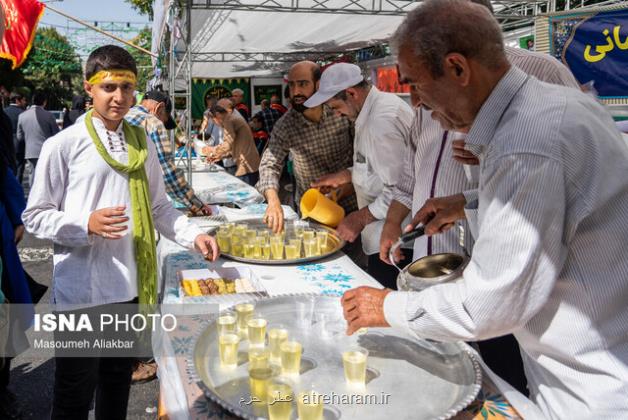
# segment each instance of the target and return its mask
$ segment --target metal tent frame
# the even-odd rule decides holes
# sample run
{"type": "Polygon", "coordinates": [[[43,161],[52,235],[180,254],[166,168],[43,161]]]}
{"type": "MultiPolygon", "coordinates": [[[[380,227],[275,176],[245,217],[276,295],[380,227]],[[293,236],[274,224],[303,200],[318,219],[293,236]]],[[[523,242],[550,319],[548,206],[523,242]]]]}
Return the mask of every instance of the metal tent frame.
{"type": "MultiPolygon", "coordinates": [[[[265,63],[270,67],[305,60],[324,60],[350,51],[323,51],[279,52],[275,51],[253,52],[220,51],[210,52],[194,52],[195,46],[200,45],[210,39],[232,11],[292,13],[314,13],[403,16],[422,0],[177,0],[170,0],[167,12],[173,27],[169,30],[168,62],[168,87],[171,93],[173,104],[178,97],[185,97],[185,135],[190,140],[192,124],[191,114],[192,92],[192,66],[194,62],[203,63],[213,62],[218,63],[265,63]],[[198,40],[192,40],[192,13],[199,10],[214,10],[219,12],[212,16],[212,27],[198,35],[198,40]],[[181,85],[186,87],[177,91],[176,87],[181,85]],[[178,32],[182,36],[175,36],[178,32]]],[[[545,0],[521,1],[517,0],[493,0],[495,15],[505,32],[533,26],[537,15],[620,3],[625,0],[609,0],[601,2],[594,0],[545,0]]],[[[187,170],[190,183],[192,174],[191,161],[191,146],[188,140],[187,150],[188,160],[187,170]]]]}

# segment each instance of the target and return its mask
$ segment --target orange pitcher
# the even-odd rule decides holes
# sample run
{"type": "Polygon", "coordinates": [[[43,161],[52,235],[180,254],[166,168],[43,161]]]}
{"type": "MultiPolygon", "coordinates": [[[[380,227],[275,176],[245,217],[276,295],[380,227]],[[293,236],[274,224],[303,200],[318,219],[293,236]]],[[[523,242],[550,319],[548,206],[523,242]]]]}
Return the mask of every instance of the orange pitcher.
{"type": "Polygon", "coordinates": [[[308,189],[303,195],[300,202],[301,218],[306,218],[308,217],[328,226],[335,228],[341,221],[345,215],[344,209],[336,203],[337,200],[335,191],[332,193],[330,198],[323,194],[317,189],[308,189]]]}

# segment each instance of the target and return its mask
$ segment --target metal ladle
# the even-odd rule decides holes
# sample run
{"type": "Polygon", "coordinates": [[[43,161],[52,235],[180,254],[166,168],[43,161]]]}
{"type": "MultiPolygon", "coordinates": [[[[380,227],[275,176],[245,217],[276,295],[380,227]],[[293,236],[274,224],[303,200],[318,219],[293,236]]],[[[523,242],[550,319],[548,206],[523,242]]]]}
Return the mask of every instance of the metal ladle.
{"type": "Polygon", "coordinates": [[[389,259],[394,267],[400,272],[403,270],[396,265],[394,257],[394,252],[400,247],[404,244],[412,241],[419,237],[423,236],[425,233],[425,226],[419,224],[416,228],[411,231],[401,235],[397,241],[392,245],[389,251],[389,259]]]}

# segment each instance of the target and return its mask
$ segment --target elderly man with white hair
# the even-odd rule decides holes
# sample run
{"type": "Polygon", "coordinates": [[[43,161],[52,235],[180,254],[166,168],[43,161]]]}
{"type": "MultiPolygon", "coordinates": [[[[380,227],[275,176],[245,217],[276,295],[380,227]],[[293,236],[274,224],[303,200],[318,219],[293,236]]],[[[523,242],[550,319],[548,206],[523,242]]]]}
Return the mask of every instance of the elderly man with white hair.
{"type": "Polygon", "coordinates": [[[411,12],[395,34],[393,45],[398,54],[401,78],[414,86],[424,105],[444,128],[468,133],[466,139],[467,147],[480,158],[478,200],[467,204],[467,213],[477,213],[476,241],[471,260],[458,282],[437,285],[420,292],[395,292],[363,287],[345,293],[342,301],[349,334],[367,326],[392,326],[419,337],[445,341],[485,339],[513,333],[520,344],[531,398],[548,418],[625,418],[628,411],[628,261],[623,252],[628,234],[628,149],[605,109],[592,98],[576,90],[543,83],[510,64],[505,56],[500,26],[485,8],[464,0],[427,0],[411,12]]]}
{"type": "Polygon", "coordinates": [[[248,107],[244,102],[244,90],[237,88],[232,90],[232,97],[231,99],[233,103],[234,109],[238,111],[245,121],[249,121],[251,115],[250,111],[248,107]]]}

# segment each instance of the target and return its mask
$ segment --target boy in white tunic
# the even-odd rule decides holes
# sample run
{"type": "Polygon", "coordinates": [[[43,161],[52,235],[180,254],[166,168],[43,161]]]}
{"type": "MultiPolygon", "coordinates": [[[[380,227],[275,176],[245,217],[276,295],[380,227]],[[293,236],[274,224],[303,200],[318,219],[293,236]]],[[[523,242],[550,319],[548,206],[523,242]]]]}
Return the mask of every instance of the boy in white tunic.
{"type": "MultiPolygon", "coordinates": [[[[218,257],[218,248],[214,239],[189,222],[185,216],[175,210],[166,197],[163,179],[154,144],[147,139],[144,130],[130,125],[122,120],[132,104],[137,71],[134,60],[126,50],[115,46],[103,46],[92,52],[87,62],[84,87],[95,105],[83,122],[72,126],[48,140],[43,148],[23,219],[26,229],[39,238],[52,240],[54,244],[54,267],[52,301],[60,307],[75,305],[90,306],[134,302],[151,305],[157,303],[157,272],[154,230],[188,248],[194,247],[209,259],[214,260],[218,257]]],[[[126,417],[132,362],[131,358],[71,358],[57,357],[52,419],[87,419],[90,403],[96,390],[96,418],[122,419],[126,417]]]]}

